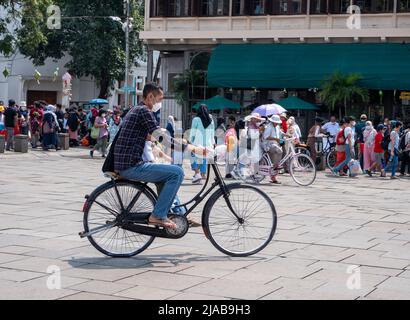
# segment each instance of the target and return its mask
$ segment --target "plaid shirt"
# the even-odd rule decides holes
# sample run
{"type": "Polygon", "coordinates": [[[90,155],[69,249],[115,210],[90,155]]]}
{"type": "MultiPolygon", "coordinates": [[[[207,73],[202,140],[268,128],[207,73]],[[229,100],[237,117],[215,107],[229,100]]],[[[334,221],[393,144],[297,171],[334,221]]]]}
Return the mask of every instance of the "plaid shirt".
{"type": "Polygon", "coordinates": [[[120,172],[142,163],[143,161],[142,157],[146,141],[148,134],[152,134],[155,130],[159,129],[158,123],[155,119],[154,114],[145,107],[139,107],[139,106],[130,110],[121,124],[121,130],[115,145],[114,152],[114,163],[116,172],[120,172]]]}

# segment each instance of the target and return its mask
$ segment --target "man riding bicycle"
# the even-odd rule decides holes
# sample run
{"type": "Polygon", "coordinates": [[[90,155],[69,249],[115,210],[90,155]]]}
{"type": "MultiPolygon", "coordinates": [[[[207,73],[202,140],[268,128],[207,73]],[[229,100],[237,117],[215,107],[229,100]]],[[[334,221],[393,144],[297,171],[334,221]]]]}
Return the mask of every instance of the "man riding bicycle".
{"type": "Polygon", "coordinates": [[[167,217],[173,204],[175,198],[184,178],[184,172],[182,168],[178,166],[164,164],[144,163],[143,158],[145,142],[151,138],[153,133],[160,128],[155,118],[154,113],[160,110],[162,101],[164,96],[162,88],[153,83],[145,85],[143,92],[143,105],[131,109],[127,114],[123,121],[114,150],[114,164],[115,170],[124,179],[152,183],[161,184],[162,188],[152,214],[149,219],[149,224],[162,227],[176,229],[177,225],[167,217]]]}

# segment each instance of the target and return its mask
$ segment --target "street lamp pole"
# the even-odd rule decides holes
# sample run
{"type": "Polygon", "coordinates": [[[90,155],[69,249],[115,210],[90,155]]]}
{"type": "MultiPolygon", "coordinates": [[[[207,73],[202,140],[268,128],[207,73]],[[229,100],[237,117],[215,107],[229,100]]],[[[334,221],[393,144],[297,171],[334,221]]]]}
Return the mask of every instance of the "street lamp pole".
{"type": "Polygon", "coordinates": [[[126,24],[125,28],[126,46],[126,55],[125,76],[125,104],[125,108],[127,109],[129,105],[129,58],[130,52],[129,54],[130,48],[129,42],[130,24],[130,0],[125,0],[126,4],[126,24]]]}

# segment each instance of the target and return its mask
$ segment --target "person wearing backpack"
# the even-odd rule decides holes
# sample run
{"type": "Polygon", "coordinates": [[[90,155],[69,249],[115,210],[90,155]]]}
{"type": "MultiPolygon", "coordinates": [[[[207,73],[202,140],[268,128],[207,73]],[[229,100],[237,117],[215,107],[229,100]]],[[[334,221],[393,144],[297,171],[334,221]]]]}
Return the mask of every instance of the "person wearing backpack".
{"type": "Polygon", "coordinates": [[[401,167],[400,172],[400,174],[403,178],[405,175],[405,170],[407,165],[407,173],[410,177],[410,123],[406,124],[406,129],[400,141],[400,146],[399,146],[402,153],[401,167]]]}
{"type": "Polygon", "coordinates": [[[390,168],[392,172],[391,178],[392,180],[397,179],[396,175],[396,171],[398,167],[399,144],[400,141],[399,132],[403,124],[399,121],[397,121],[394,126],[394,130],[392,131],[390,135],[389,154],[390,155],[389,162],[388,166],[385,169],[387,172],[390,168]]]}

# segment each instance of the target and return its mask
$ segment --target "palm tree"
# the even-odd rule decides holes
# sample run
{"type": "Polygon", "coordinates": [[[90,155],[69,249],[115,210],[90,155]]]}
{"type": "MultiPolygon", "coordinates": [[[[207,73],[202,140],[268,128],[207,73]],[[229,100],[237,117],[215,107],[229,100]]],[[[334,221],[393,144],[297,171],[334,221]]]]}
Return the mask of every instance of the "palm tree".
{"type": "MultiPolygon", "coordinates": [[[[340,108],[340,104],[344,106],[345,115],[347,115],[347,110],[348,102],[350,106],[352,101],[355,98],[363,102],[368,102],[369,98],[368,90],[360,86],[358,83],[362,78],[362,76],[358,74],[348,74],[346,75],[339,72],[336,72],[323,82],[320,95],[323,102],[331,108],[332,112],[338,104],[340,108]]],[[[339,117],[342,117],[341,113],[341,109],[339,108],[339,117]]]]}

